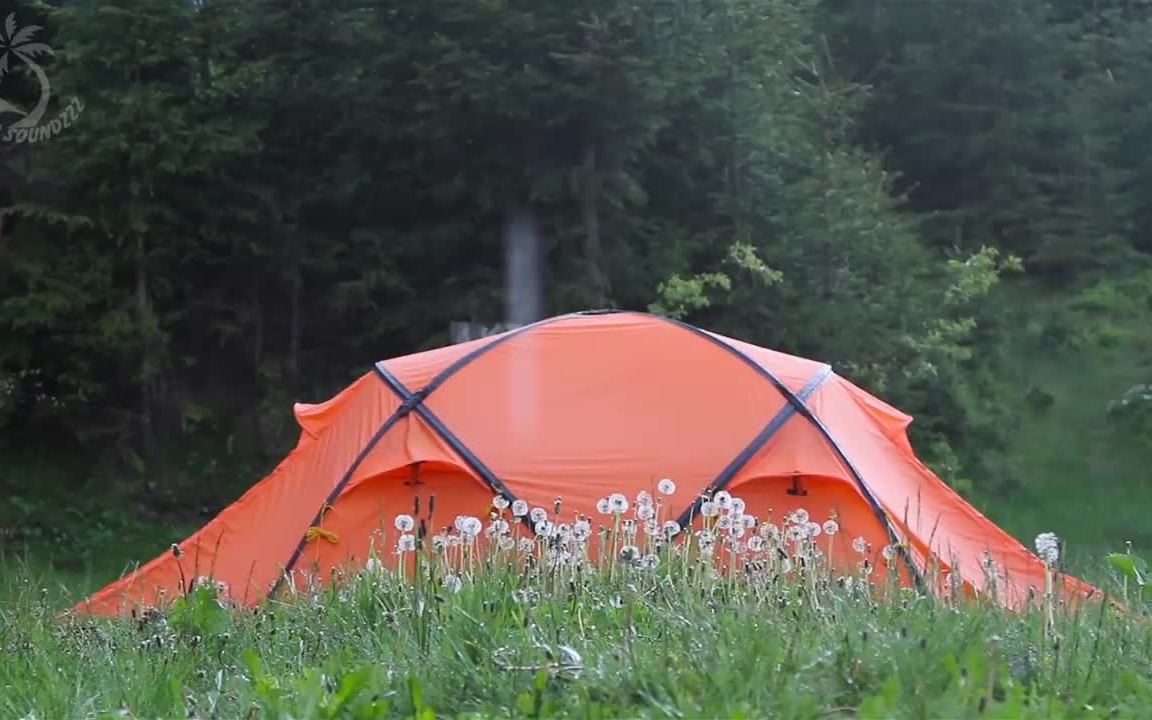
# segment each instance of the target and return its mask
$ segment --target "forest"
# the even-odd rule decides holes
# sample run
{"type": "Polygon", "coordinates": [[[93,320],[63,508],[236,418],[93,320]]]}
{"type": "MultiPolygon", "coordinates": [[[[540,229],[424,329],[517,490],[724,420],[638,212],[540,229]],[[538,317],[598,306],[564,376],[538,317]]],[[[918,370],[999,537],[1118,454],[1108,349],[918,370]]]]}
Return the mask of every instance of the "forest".
{"type": "Polygon", "coordinates": [[[662,313],[769,348],[817,359],[916,418],[910,430],[918,454],[945,480],[1020,538],[1048,528],[1090,547],[1152,546],[1147,463],[1152,453],[1152,3],[1142,0],[949,0],[589,0],[552,4],[514,0],[16,0],[3,14],[0,74],[0,407],[0,544],[46,552],[67,568],[149,556],[230,503],[289,451],[298,435],[291,404],[325,400],[381,359],[447,344],[452,321],[497,322],[505,317],[503,229],[511,213],[530,208],[544,243],[545,314],[611,307],[662,313]],[[13,135],[22,118],[49,130],[13,135]]]}

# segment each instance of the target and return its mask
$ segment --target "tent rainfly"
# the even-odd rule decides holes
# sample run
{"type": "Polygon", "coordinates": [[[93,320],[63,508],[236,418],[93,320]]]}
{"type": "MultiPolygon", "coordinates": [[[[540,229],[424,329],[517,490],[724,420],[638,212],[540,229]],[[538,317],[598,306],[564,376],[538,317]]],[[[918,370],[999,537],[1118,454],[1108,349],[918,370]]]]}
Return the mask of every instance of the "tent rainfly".
{"type": "MultiPolygon", "coordinates": [[[[373,551],[395,563],[395,516],[420,508],[416,520],[430,537],[463,515],[487,520],[496,496],[549,510],[560,497],[563,523],[579,516],[599,522],[604,498],[618,492],[630,499],[645,489],[654,495],[660,478],[673,478],[678,490],[662,499],[662,519],[678,521],[683,536],[701,527],[705,498],[724,491],[745,500],[745,513],[774,524],[801,507],[817,523],[834,516],[840,531],[820,539],[820,548],[846,572],[855,572],[866,555],[880,577],[894,571],[902,584],[934,592],[960,589],[969,594],[987,591],[1004,607],[1019,608],[1046,590],[1047,567],[1041,559],[967,503],[917,459],[905,432],[912,418],[835,374],[828,365],[756,346],[659,316],[625,311],[586,311],[544,319],[497,335],[382,361],[327,402],[294,406],[302,432],[297,445],[273,471],[189,538],[74,606],[73,612],[118,615],[177,596],[195,576],[212,576],[233,602],[253,606],[290,583],[327,582],[335,569],[362,566],[373,551]]],[[[1075,601],[1100,591],[1061,573],[1055,582],[1062,599],[1075,601]]],[[[535,533],[530,518],[522,518],[521,537],[535,533]]]]}

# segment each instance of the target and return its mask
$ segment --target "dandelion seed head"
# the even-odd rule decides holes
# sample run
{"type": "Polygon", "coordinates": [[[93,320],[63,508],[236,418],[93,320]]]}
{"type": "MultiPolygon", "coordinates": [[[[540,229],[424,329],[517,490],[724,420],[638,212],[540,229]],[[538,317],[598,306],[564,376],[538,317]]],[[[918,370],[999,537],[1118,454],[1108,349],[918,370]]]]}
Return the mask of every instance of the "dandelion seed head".
{"type": "Polygon", "coordinates": [[[760,552],[764,549],[765,543],[764,538],[758,535],[754,535],[748,539],[746,544],[749,551],[754,553],[756,552],[760,552]]]}
{"type": "Polygon", "coordinates": [[[676,491],[676,484],[671,478],[662,478],[657,485],[658,492],[663,495],[673,495],[676,491]]]}
{"type": "Polygon", "coordinates": [[[714,495],[713,502],[722,510],[727,510],[731,507],[732,497],[729,492],[721,490],[714,495]]]}
{"type": "Polygon", "coordinates": [[[803,508],[799,508],[791,513],[790,518],[792,522],[798,525],[804,525],[808,523],[809,519],[809,514],[807,510],[803,508]]]}
{"type": "Polygon", "coordinates": [[[1038,535],[1035,539],[1034,543],[1037,554],[1046,565],[1053,566],[1059,561],[1059,538],[1053,533],[1049,532],[1045,532],[1038,535]]]}
{"type": "Polygon", "coordinates": [[[656,509],[651,505],[638,505],[636,509],[636,514],[639,519],[644,520],[648,520],[654,518],[656,515],[656,509]]]}
{"type": "Polygon", "coordinates": [[[415,550],[415,536],[411,534],[405,533],[398,538],[397,545],[397,550],[400,552],[407,552],[415,550]]]}
{"type": "Polygon", "coordinates": [[[513,502],[511,507],[513,515],[517,517],[521,517],[527,514],[529,510],[529,507],[527,502],[523,500],[517,500],[513,502]]]}
{"type": "Polygon", "coordinates": [[[508,500],[501,495],[496,495],[493,500],[492,505],[499,510],[502,510],[508,508],[510,504],[508,500]]]}
{"type": "Polygon", "coordinates": [[[852,546],[855,551],[862,554],[867,552],[867,542],[864,537],[856,537],[853,541],[852,546]]]}
{"type": "Polygon", "coordinates": [[[535,522],[534,529],[537,534],[544,537],[550,537],[553,531],[553,526],[552,522],[546,519],[535,522]]]}
{"type": "Polygon", "coordinates": [[[460,591],[463,586],[463,582],[461,578],[455,575],[446,575],[443,581],[443,585],[448,592],[455,593],[460,591]]]}
{"type": "Polygon", "coordinates": [[[827,520],[823,525],[823,530],[825,534],[829,535],[833,535],[837,533],[839,529],[838,523],[834,520],[827,520]]]}
{"type": "Polygon", "coordinates": [[[395,517],[394,524],[395,528],[400,531],[405,533],[411,531],[414,527],[414,520],[412,516],[407,514],[400,514],[395,517]]]}
{"type": "Polygon", "coordinates": [[[733,497],[730,504],[729,511],[732,515],[738,516],[743,515],[746,508],[746,503],[741,497],[733,497]]]}
{"type": "Polygon", "coordinates": [[[541,507],[537,507],[532,509],[529,515],[530,519],[533,523],[538,523],[543,520],[547,519],[548,515],[547,511],[541,507]]]}
{"type": "Polygon", "coordinates": [[[642,560],[643,567],[648,570],[654,570],[658,568],[660,564],[660,559],[658,555],[652,554],[647,554],[642,560]]]}
{"type": "Polygon", "coordinates": [[[605,497],[601,497],[597,502],[597,508],[598,512],[605,515],[610,514],[611,508],[609,498],[605,497]]]}
{"type": "Polygon", "coordinates": [[[532,539],[527,537],[523,538],[520,538],[518,542],[518,548],[520,552],[527,553],[531,553],[534,548],[534,543],[532,539]]]}
{"type": "Polygon", "coordinates": [[[666,536],[671,537],[679,534],[682,529],[678,521],[673,520],[669,520],[663,523],[662,530],[666,536]]]}
{"type": "Polygon", "coordinates": [[[608,497],[609,510],[612,514],[621,514],[627,511],[629,507],[629,501],[622,493],[614,493],[608,497]]]}
{"type": "Polygon", "coordinates": [[[715,517],[720,514],[721,509],[719,505],[712,501],[706,501],[702,503],[700,510],[701,514],[705,517],[715,517]]]}
{"type": "Polygon", "coordinates": [[[806,522],[807,535],[814,538],[818,536],[822,533],[822,529],[820,524],[815,522],[806,522]]]}
{"type": "Polygon", "coordinates": [[[482,523],[478,518],[470,516],[463,516],[460,521],[459,529],[466,537],[473,538],[479,535],[483,527],[482,523]]]}
{"type": "Polygon", "coordinates": [[[886,545],[882,550],[882,556],[885,560],[889,561],[893,560],[896,556],[897,551],[895,545],[886,545]]]}
{"type": "Polygon", "coordinates": [[[515,540],[511,537],[507,535],[503,535],[498,538],[497,545],[500,550],[508,551],[515,547],[515,540]]]}

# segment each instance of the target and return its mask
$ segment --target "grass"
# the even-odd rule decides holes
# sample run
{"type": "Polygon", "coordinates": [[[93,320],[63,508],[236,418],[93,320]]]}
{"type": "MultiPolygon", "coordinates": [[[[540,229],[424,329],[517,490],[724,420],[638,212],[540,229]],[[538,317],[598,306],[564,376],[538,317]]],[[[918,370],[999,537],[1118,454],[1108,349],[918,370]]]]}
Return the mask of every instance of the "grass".
{"type": "Polygon", "coordinates": [[[129,621],[61,616],[37,577],[6,573],[0,615],[0,716],[18,718],[95,717],[172,718],[413,718],[626,717],[1093,718],[1146,717],[1152,700],[1152,632],[1145,616],[1096,603],[1050,617],[1038,610],[1012,614],[986,601],[923,597],[888,585],[878,571],[871,582],[818,569],[823,538],[776,542],[768,532],[764,555],[748,556],[748,541],[727,531],[705,552],[698,536],[674,545],[617,524],[630,546],[588,561],[587,547],[617,547],[601,533],[589,537],[553,526],[557,540],[550,550],[541,542],[473,556],[467,530],[424,544],[414,572],[401,575],[376,562],[335,584],[309,588],[254,609],[226,610],[215,582],[200,582],[171,606],[129,621]],[[734,557],[736,573],[700,558],[734,557]]]}

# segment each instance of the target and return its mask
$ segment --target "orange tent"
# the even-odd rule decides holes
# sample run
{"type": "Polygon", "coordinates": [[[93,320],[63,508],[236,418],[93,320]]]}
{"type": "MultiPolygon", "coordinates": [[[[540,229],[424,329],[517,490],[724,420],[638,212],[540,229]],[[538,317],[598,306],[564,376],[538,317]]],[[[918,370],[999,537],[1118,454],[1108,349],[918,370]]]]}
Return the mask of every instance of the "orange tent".
{"type": "MultiPolygon", "coordinates": [[[[326,403],[294,406],[302,432],[297,446],[272,473],[188,539],[78,604],[74,611],[111,615],[176,596],[194,576],[209,575],[225,584],[233,602],[257,604],[285,579],[311,569],[324,578],[337,566],[362,564],[374,547],[386,556],[391,548],[380,546],[380,529],[395,535],[391,519],[423,502],[418,518],[432,509],[430,536],[462,515],[486,519],[492,505],[521,500],[551,512],[559,496],[564,518],[601,517],[605,497],[655,491],[660,478],[673,478],[678,490],[660,501],[686,531],[701,527],[705,497],[724,491],[744,499],[747,512],[764,524],[802,507],[818,524],[834,514],[839,531],[821,538],[832,557],[857,568],[865,542],[880,568],[889,560],[905,584],[943,577],[970,592],[989,589],[990,567],[997,576],[996,599],[1007,607],[1018,607],[1045,590],[1046,567],[1038,557],[970,506],[917,459],[905,432],[912,418],[833,373],[828,365],[762,348],[658,316],[621,311],[588,311],[548,319],[498,335],[383,361],[326,403]]],[[[1059,576],[1064,598],[1084,597],[1096,590],[1073,577],[1059,576]]]]}

